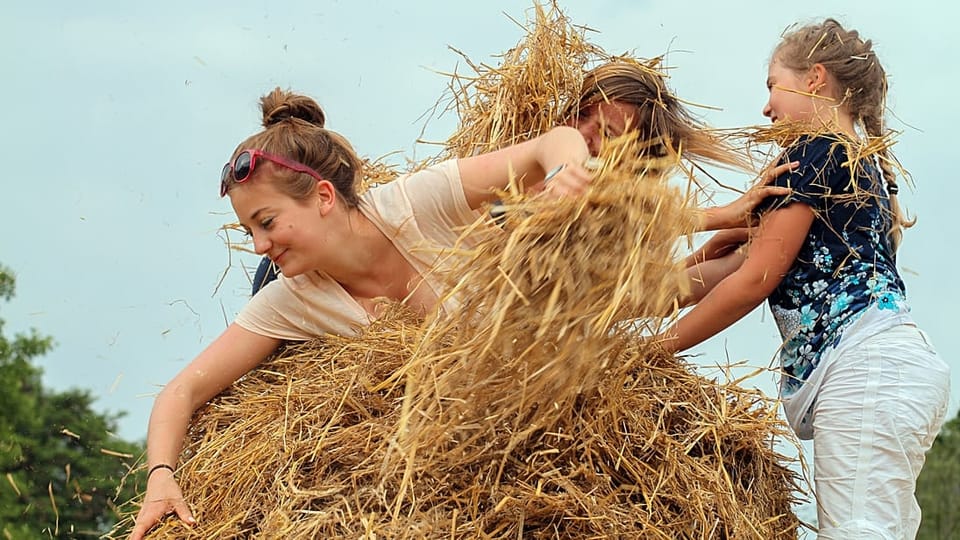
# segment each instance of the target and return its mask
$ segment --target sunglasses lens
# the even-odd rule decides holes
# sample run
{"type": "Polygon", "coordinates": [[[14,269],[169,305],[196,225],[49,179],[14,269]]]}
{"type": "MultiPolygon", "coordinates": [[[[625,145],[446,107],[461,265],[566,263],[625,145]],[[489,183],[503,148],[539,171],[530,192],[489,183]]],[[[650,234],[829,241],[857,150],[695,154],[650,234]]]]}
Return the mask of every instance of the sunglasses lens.
{"type": "Polygon", "coordinates": [[[222,169],[221,173],[220,192],[220,196],[223,197],[226,195],[229,176],[231,172],[232,168],[229,163],[226,163],[222,169]]]}
{"type": "Polygon", "coordinates": [[[252,158],[249,152],[244,151],[236,159],[233,166],[233,171],[235,182],[243,182],[247,180],[251,172],[251,168],[252,158]]]}

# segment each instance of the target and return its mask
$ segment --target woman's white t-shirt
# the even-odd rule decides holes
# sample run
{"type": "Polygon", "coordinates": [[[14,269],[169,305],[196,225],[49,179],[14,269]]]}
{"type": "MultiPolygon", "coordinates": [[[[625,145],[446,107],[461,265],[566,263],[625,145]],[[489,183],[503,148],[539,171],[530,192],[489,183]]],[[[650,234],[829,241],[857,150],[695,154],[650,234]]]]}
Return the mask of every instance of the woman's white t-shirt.
{"type": "MultiPolygon", "coordinates": [[[[460,237],[466,227],[474,223],[480,215],[467,204],[456,160],[450,160],[371,188],[361,196],[359,208],[390,240],[443,303],[441,308],[447,312],[456,307],[456,299],[443,293],[448,288],[443,276],[463,261],[457,254],[461,248],[473,248],[480,237],[476,234],[460,237]]],[[[257,293],[240,312],[234,322],[253,333],[284,340],[305,341],[329,334],[353,335],[372,321],[372,316],[337,282],[323,273],[313,271],[290,278],[280,276],[257,293]]]]}

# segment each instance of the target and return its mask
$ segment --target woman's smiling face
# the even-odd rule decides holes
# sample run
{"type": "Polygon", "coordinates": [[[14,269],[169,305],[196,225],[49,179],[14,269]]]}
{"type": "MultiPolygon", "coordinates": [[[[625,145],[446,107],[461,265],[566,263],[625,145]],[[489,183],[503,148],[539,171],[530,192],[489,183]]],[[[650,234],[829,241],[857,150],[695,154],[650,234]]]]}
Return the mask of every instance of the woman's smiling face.
{"type": "Polygon", "coordinates": [[[769,92],[768,100],[763,109],[763,115],[770,118],[773,123],[784,120],[795,121],[809,121],[815,113],[814,102],[815,97],[811,97],[812,89],[808,77],[785,66],[778,60],[774,58],[769,67],[766,85],[769,92]]]}
{"type": "Polygon", "coordinates": [[[279,266],[285,276],[291,277],[316,268],[316,257],[323,252],[322,215],[313,200],[299,201],[277,190],[265,169],[256,179],[234,187],[229,193],[232,204],[240,223],[252,238],[255,252],[268,257],[279,266]]]}

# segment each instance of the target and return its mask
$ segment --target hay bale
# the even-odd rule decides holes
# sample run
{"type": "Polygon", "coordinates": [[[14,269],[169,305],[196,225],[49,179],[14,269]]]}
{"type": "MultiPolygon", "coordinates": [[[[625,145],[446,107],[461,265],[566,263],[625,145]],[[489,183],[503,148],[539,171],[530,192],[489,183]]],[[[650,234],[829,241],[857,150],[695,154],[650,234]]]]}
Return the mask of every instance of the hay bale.
{"type": "Polygon", "coordinates": [[[789,511],[791,474],[770,450],[770,412],[760,395],[698,379],[676,358],[625,353],[616,369],[605,375],[597,386],[602,389],[574,403],[574,417],[551,432],[541,430],[507,455],[499,445],[511,437],[509,432],[489,442],[489,453],[450,468],[416,471],[407,482],[411,504],[394,505],[405,479],[381,471],[391,429],[399,420],[402,391],[388,375],[381,386],[366,371],[384,368],[383,358],[367,355],[363,346],[408,335],[397,323],[384,323],[348,350],[340,343],[314,344],[282,355],[255,372],[221,399],[228,403],[262,395],[242,410],[215,405],[201,413],[179,477],[200,524],[193,531],[170,519],[150,538],[474,538],[577,538],[581,537],[718,538],[795,538],[796,520],[789,511]]]}

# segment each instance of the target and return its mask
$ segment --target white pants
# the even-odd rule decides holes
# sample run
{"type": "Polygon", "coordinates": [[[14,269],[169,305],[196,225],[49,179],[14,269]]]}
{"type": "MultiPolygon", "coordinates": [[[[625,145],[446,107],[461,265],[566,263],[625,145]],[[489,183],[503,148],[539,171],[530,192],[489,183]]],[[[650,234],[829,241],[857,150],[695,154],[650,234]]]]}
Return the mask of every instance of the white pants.
{"type": "Polygon", "coordinates": [[[846,351],[827,366],[813,411],[814,475],[818,504],[819,538],[844,540],[865,539],[914,539],[920,524],[920,508],[914,496],[916,481],[925,459],[925,453],[931,446],[944,420],[949,396],[949,367],[940,359],[925,333],[912,325],[900,325],[873,336],[846,351]]]}

